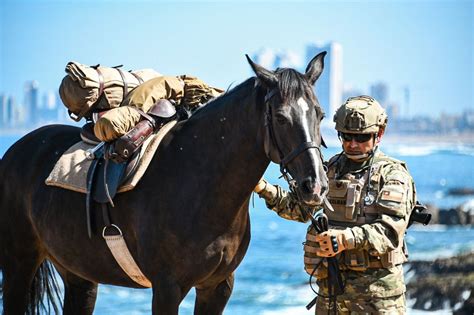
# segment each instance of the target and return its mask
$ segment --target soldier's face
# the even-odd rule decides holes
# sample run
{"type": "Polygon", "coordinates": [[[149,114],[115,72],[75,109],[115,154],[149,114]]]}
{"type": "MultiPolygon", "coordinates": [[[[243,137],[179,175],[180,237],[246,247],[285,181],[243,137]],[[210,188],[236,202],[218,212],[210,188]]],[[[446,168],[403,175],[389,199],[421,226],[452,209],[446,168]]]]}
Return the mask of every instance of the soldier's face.
{"type": "Polygon", "coordinates": [[[374,135],[364,142],[360,142],[356,140],[357,135],[353,134],[348,134],[347,133],[348,137],[341,137],[342,143],[343,148],[346,153],[353,155],[367,154],[368,153],[373,149],[376,143],[376,141],[378,141],[374,135]],[[350,141],[346,139],[351,138],[350,141]],[[353,135],[355,137],[350,137],[353,135]]]}

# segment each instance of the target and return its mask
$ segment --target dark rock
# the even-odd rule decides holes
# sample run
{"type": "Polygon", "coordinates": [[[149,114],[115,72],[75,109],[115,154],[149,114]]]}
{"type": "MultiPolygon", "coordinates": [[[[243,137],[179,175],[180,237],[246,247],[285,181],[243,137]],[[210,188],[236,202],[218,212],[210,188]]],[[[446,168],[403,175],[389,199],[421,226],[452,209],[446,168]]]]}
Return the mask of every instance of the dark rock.
{"type": "MultiPolygon", "coordinates": [[[[436,224],[436,223],[440,224],[451,225],[474,225],[474,201],[470,200],[460,205],[455,208],[446,209],[442,209],[438,210],[438,220],[432,220],[431,224],[436,224]]],[[[429,212],[431,210],[436,211],[437,208],[429,206],[428,208],[429,212]]]]}
{"type": "Polygon", "coordinates": [[[427,209],[427,212],[431,214],[431,220],[429,224],[438,224],[439,222],[439,213],[440,209],[434,205],[432,204],[428,204],[426,205],[427,209]]]}
{"type": "Polygon", "coordinates": [[[439,224],[452,225],[457,225],[461,224],[461,219],[459,214],[457,210],[453,208],[447,210],[443,209],[442,208],[439,212],[439,224]]]}
{"type": "Polygon", "coordinates": [[[450,195],[457,196],[474,195],[474,188],[460,187],[462,188],[453,188],[448,190],[447,194],[450,195]]]}
{"type": "Polygon", "coordinates": [[[407,283],[407,297],[415,300],[414,309],[430,310],[431,311],[443,309],[447,306],[456,314],[474,314],[474,252],[444,259],[438,259],[434,261],[414,261],[409,263],[408,271],[413,271],[415,274],[411,280],[407,283]]]}

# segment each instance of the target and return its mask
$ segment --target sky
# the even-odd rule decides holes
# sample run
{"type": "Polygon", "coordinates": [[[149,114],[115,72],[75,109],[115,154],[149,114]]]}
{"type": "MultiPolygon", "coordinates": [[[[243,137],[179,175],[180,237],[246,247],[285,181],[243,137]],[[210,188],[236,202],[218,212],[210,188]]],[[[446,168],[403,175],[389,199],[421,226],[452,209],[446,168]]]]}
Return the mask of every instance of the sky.
{"type": "Polygon", "coordinates": [[[0,0],[0,93],[14,95],[19,103],[23,102],[23,88],[26,80],[38,80],[40,92],[56,91],[65,73],[64,68],[69,61],[77,61],[84,64],[111,66],[123,64],[125,69],[153,68],[163,74],[193,74],[213,85],[225,88],[239,83],[252,75],[244,54],[254,54],[264,48],[291,51],[304,56],[306,45],[316,42],[321,43],[336,41],[343,46],[343,79],[345,84],[368,93],[370,85],[376,82],[388,83],[390,100],[403,102],[403,91],[406,86],[410,89],[410,107],[404,109],[404,114],[437,116],[441,113],[460,114],[464,109],[474,109],[474,1],[336,1],[176,1],[72,0],[68,1],[30,0],[0,0]]]}

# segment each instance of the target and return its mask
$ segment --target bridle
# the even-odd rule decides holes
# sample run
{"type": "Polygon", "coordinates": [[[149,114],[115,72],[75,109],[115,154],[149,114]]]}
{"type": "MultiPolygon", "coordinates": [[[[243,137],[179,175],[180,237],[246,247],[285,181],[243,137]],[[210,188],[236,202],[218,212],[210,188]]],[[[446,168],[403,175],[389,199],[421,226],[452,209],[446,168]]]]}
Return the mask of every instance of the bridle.
{"type": "Polygon", "coordinates": [[[277,94],[278,90],[277,88],[274,88],[266,94],[264,98],[265,108],[265,121],[266,131],[265,135],[264,144],[265,152],[268,158],[274,162],[280,164],[280,171],[282,175],[285,179],[291,186],[294,182],[291,178],[287,167],[290,162],[303,152],[312,148],[315,148],[319,154],[321,162],[323,161],[322,153],[320,147],[316,142],[312,141],[308,142],[304,142],[300,144],[293,150],[289,154],[285,156],[282,151],[275,136],[272,115],[272,108],[269,103],[269,100],[277,94]],[[277,150],[278,154],[278,161],[276,161],[272,158],[270,144],[277,150]]]}

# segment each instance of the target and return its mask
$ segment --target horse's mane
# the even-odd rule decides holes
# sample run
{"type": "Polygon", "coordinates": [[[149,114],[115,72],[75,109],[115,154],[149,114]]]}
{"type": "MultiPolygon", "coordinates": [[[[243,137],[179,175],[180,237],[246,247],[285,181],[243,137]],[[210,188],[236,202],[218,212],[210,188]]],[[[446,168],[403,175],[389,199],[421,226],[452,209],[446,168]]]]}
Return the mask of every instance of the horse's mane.
{"type": "Polygon", "coordinates": [[[274,73],[278,76],[279,88],[281,93],[281,97],[285,100],[293,101],[305,94],[305,90],[312,88],[307,84],[303,75],[297,71],[293,69],[289,68],[278,68],[274,73]]]}
{"type": "Polygon", "coordinates": [[[251,77],[233,88],[229,90],[217,97],[212,99],[207,103],[193,113],[189,120],[198,119],[202,118],[215,111],[220,109],[225,104],[232,103],[234,99],[241,98],[240,92],[243,90],[247,90],[255,85],[255,77],[251,77]]]}
{"type": "MultiPolygon", "coordinates": [[[[278,78],[279,89],[281,92],[281,97],[286,100],[290,101],[295,100],[304,95],[305,91],[312,88],[307,84],[304,75],[293,69],[289,68],[277,68],[275,74],[278,78]]],[[[208,114],[221,106],[225,103],[232,102],[234,98],[242,97],[238,94],[243,90],[245,90],[250,87],[254,87],[256,83],[256,77],[251,77],[238,85],[219,96],[211,100],[195,112],[190,119],[197,119],[208,114]],[[223,101],[224,97],[226,101],[223,101]]]]}

